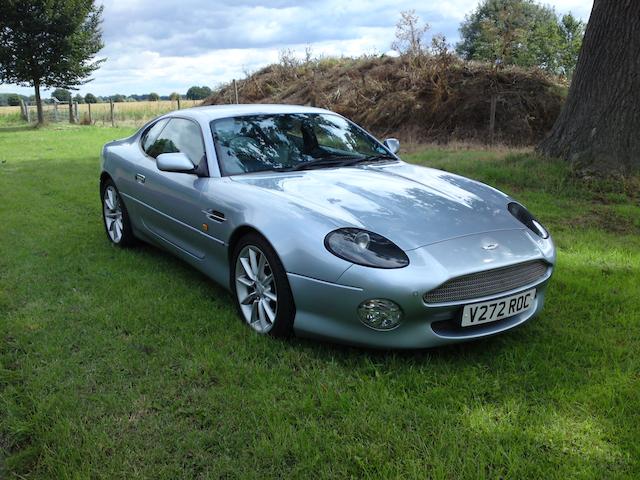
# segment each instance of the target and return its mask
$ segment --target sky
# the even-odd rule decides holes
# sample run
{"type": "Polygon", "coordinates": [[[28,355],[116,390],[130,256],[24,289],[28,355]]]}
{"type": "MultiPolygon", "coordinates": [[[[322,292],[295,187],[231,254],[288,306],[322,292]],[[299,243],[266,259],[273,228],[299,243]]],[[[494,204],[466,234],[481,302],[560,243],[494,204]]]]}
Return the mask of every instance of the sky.
{"type": "MultiPolygon", "coordinates": [[[[401,11],[414,9],[421,18],[432,26],[428,34],[443,33],[452,45],[459,40],[458,28],[465,15],[477,6],[478,0],[182,0],[98,0],[104,7],[102,30],[105,47],[97,57],[107,59],[92,76],[93,80],[78,89],[81,94],[92,93],[103,96],[119,93],[127,95],[155,92],[165,96],[174,91],[184,93],[191,85],[206,85],[213,88],[234,78],[244,78],[247,74],[278,60],[279,52],[289,49],[301,57],[309,46],[314,56],[356,56],[361,54],[384,53],[389,51],[401,11]]],[[[587,22],[593,0],[545,0],[544,4],[550,5],[559,13],[570,12],[587,22]]],[[[2,84],[0,93],[13,92],[30,95],[33,88],[2,84]]]]}

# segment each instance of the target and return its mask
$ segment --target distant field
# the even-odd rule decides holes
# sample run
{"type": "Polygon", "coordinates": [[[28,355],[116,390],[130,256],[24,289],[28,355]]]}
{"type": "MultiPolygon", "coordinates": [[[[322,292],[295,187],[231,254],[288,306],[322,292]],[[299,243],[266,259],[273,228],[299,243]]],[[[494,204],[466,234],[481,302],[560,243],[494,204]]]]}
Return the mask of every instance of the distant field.
{"type": "MultiPolygon", "coordinates": [[[[142,101],[140,102],[124,102],[114,103],[114,124],[119,125],[137,125],[164,113],[178,109],[177,101],[142,101]]],[[[111,124],[110,103],[91,104],[91,122],[101,125],[111,124]]],[[[60,121],[68,122],[68,104],[59,104],[56,109],[53,105],[44,105],[46,119],[50,122],[60,121]]],[[[1,106],[0,111],[0,125],[19,123],[24,123],[20,116],[20,107],[14,106],[1,106]]],[[[81,123],[89,123],[89,104],[78,104],[78,116],[81,123]]],[[[181,100],[180,108],[189,108],[200,104],[201,100],[181,100]]],[[[36,106],[31,104],[30,109],[32,122],[36,117],[36,106]]]]}
{"type": "Polygon", "coordinates": [[[558,266],[549,286],[546,308],[540,317],[507,334],[463,345],[414,352],[370,351],[299,339],[278,341],[256,335],[237,318],[229,293],[169,254],[147,245],[123,251],[108,244],[102,225],[98,185],[98,156],[104,142],[132,134],[133,128],[97,128],[60,124],[38,129],[22,127],[0,128],[0,479],[181,478],[490,479],[640,479],[640,208],[637,184],[576,181],[565,164],[541,159],[530,152],[428,148],[403,156],[409,161],[467,175],[497,186],[527,204],[551,230],[558,249],[558,266]]]}
{"type": "Polygon", "coordinates": [[[0,106],[0,115],[6,115],[10,114],[19,113],[20,111],[20,107],[18,106],[0,106]]]}

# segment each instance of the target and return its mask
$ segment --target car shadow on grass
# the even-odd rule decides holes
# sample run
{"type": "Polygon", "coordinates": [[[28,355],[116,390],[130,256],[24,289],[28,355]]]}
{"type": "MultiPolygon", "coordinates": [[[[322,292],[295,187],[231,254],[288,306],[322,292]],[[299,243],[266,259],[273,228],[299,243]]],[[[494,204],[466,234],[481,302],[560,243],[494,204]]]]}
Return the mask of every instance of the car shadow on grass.
{"type": "Polygon", "coordinates": [[[206,285],[207,290],[214,296],[223,300],[228,300],[232,307],[232,298],[230,292],[198,270],[171,253],[148,243],[138,240],[135,246],[131,250],[139,253],[147,259],[153,262],[157,262],[162,264],[164,268],[169,268],[174,270],[180,275],[182,280],[198,282],[200,284],[206,285]]]}
{"type": "Polygon", "coordinates": [[[287,340],[289,348],[297,348],[304,349],[307,353],[325,357],[329,354],[337,362],[351,363],[354,359],[361,358],[377,362],[381,364],[398,361],[408,361],[412,363],[429,363],[437,360],[446,362],[457,361],[462,357],[468,358],[487,354],[487,351],[494,351],[506,348],[515,341],[519,331],[526,328],[526,324],[515,328],[511,331],[470,341],[426,348],[406,349],[377,348],[362,346],[355,346],[323,339],[310,338],[297,336],[287,340]]]}

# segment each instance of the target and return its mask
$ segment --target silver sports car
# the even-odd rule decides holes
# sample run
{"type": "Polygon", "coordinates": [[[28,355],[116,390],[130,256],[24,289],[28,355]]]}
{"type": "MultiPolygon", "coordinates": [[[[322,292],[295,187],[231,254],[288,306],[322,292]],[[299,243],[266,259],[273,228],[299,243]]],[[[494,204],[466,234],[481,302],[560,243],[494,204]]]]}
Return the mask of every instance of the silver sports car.
{"type": "Polygon", "coordinates": [[[101,154],[100,189],[106,233],[112,244],[125,247],[140,239],[170,251],[232,291],[241,318],[256,332],[283,337],[293,333],[371,347],[421,348],[489,336],[523,324],[542,310],[546,286],[555,264],[555,249],[548,232],[524,206],[490,186],[443,171],[407,164],[396,155],[400,142],[391,138],[382,143],[346,118],[324,109],[282,105],[224,105],[176,111],[153,120],[129,138],[107,143],[101,154]]]}

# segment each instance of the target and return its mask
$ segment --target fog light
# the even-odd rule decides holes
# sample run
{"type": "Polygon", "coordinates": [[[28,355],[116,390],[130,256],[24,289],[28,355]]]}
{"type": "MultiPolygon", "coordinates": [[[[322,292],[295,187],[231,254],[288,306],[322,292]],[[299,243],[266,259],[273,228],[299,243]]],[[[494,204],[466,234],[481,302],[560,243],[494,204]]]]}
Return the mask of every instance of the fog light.
{"type": "Polygon", "coordinates": [[[389,330],[398,326],[402,318],[402,310],[395,302],[384,299],[371,299],[361,303],[358,308],[358,314],[362,323],[373,329],[380,330],[389,330]]]}

